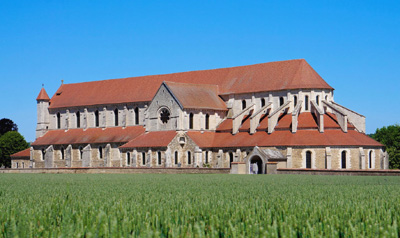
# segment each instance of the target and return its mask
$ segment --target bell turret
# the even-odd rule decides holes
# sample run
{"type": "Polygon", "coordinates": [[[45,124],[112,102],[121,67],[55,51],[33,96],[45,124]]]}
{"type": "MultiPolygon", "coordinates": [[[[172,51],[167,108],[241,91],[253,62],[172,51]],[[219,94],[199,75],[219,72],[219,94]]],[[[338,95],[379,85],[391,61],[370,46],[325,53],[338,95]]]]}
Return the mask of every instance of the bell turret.
{"type": "Polygon", "coordinates": [[[38,96],[36,99],[37,103],[37,123],[36,134],[36,138],[38,138],[42,136],[48,131],[49,127],[49,109],[48,111],[50,99],[47,93],[44,88],[43,86],[38,96]]]}

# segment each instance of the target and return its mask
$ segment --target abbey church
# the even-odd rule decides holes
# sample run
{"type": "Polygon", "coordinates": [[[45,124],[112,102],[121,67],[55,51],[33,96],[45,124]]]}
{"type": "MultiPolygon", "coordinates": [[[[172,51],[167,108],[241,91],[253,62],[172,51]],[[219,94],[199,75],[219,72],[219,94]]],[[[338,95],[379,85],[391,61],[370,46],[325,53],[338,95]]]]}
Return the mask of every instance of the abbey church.
{"type": "Polygon", "coordinates": [[[280,168],[339,169],[363,169],[368,170],[388,168],[388,157],[383,145],[365,135],[365,117],[335,102],[333,89],[305,60],[300,59],[226,68],[78,83],[72,84],[62,84],[50,99],[43,87],[37,98],[37,120],[36,139],[25,153],[30,157],[23,162],[16,156],[12,163],[13,168],[29,167],[34,168],[95,167],[147,167],[166,168],[175,167],[188,168],[229,168],[238,163],[243,164],[247,173],[267,173],[267,163],[273,162],[280,168]]]}

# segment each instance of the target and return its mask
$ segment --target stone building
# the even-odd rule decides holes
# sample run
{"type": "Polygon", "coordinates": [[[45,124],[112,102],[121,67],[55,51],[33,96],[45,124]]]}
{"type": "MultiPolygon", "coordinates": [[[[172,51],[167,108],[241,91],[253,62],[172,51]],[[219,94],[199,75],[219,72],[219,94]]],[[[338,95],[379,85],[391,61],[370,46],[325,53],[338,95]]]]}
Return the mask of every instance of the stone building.
{"type": "Polygon", "coordinates": [[[37,122],[36,139],[30,150],[30,166],[35,168],[76,167],[197,167],[229,168],[234,163],[243,163],[247,173],[266,173],[266,162],[276,162],[279,168],[342,169],[387,169],[388,159],[383,146],[365,134],[365,117],[339,104],[334,101],[334,89],[323,80],[304,59],[300,59],[228,68],[88,82],[61,85],[51,100],[43,87],[37,98],[37,122]]]}

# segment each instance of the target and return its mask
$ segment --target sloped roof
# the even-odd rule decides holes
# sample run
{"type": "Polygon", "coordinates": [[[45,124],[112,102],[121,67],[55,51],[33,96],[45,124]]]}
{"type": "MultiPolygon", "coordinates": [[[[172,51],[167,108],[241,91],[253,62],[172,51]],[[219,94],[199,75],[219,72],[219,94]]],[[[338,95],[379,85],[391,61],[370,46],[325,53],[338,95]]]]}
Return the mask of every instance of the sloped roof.
{"type": "Polygon", "coordinates": [[[21,158],[25,158],[29,159],[30,157],[30,148],[26,148],[28,149],[23,150],[9,156],[13,159],[21,158]]]}
{"type": "Polygon", "coordinates": [[[275,91],[291,89],[332,89],[312,68],[303,58],[296,60],[290,60],[235,67],[167,74],[98,81],[70,84],[62,84],[50,101],[50,108],[55,108],[79,106],[151,101],[157,90],[163,81],[182,83],[201,84],[218,85],[220,95],[270,91],[275,91]]]}
{"type": "Polygon", "coordinates": [[[141,126],[132,126],[124,128],[120,127],[115,127],[103,129],[104,128],[90,128],[85,130],[83,129],[69,129],[68,131],[62,130],[52,130],[48,132],[43,136],[39,138],[31,144],[34,146],[41,145],[63,145],[76,144],[115,143],[122,143],[127,142],[131,140],[144,133],[145,129],[141,126]]]}
{"type": "Polygon", "coordinates": [[[179,102],[184,108],[203,109],[227,110],[226,104],[224,102],[218,95],[218,85],[198,84],[181,83],[171,82],[165,82],[168,87],[172,92],[179,102]]]}
{"type": "Polygon", "coordinates": [[[130,141],[124,145],[119,148],[130,148],[151,147],[167,147],[168,145],[176,135],[178,133],[175,131],[156,131],[154,132],[150,132],[143,134],[140,136],[130,141]]]}
{"type": "MultiPolygon", "coordinates": [[[[303,129],[313,129],[318,130],[318,125],[316,119],[311,112],[304,112],[299,114],[298,121],[298,130],[303,129]]],[[[274,130],[291,130],[292,120],[292,114],[281,114],[277,124],[274,130]]],[[[324,129],[340,129],[340,125],[338,123],[335,115],[331,113],[326,113],[323,115],[324,119],[324,129]]],[[[220,123],[216,130],[218,132],[232,132],[233,123],[232,119],[226,119],[220,123]]],[[[263,114],[260,118],[260,122],[257,128],[258,131],[266,131],[268,127],[268,115],[263,114]]],[[[243,120],[239,132],[250,132],[250,119],[247,115],[243,120]]],[[[354,125],[348,122],[348,129],[355,129],[354,125]]]]}
{"type": "Polygon", "coordinates": [[[186,134],[201,148],[220,147],[222,148],[227,147],[243,147],[266,146],[266,147],[273,146],[376,146],[381,147],[383,145],[364,134],[353,130],[351,130],[345,133],[340,130],[327,130],[323,133],[321,133],[316,130],[300,130],[295,133],[292,133],[286,129],[281,131],[274,131],[273,133],[269,134],[263,131],[259,131],[252,135],[246,132],[240,132],[235,135],[228,133],[206,132],[202,133],[200,132],[190,131],[186,134]]]}
{"type": "Polygon", "coordinates": [[[49,101],[50,99],[47,93],[43,87],[40,91],[40,92],[36,99],[37,101],[40,100],[49,101]]]}

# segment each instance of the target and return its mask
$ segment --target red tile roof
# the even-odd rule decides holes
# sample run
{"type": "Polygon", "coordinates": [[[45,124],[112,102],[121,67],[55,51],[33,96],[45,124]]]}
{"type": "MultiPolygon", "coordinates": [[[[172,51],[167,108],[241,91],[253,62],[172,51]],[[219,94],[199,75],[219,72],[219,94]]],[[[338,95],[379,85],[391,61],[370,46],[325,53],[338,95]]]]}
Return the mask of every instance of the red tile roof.
{"type": "Polygon", "coordinates": [[[233,125],[233,121],[234,120],[226,118],[228,119],[223,120],[218,126],[216,130],[216,131],[223,132],[232,132],[233,125]]]}
{"type": "Polygon", "coordinates": [[[40,100],[49,101],[50,99],[47,93],[44,88],[42,88],[39,94],[36,99],[37,101],[40,100]]]}
{"type": "Polygon", "coordinates": [[[168,87],[172,92],[173,94],[184,108],[202,109],[227,110],[226,104],[218,95],[218,85],[196,84],[181,83],[169,82],[165,82],[168,87]]]}
{"type": "Polygon", "coordinates": [[[21,158],[25,158],[29,159],[30,157],[30,148],[26,148],[28,149],[23,150],[9,156],[13,159],[21,158]]]}
{"type": "Polygon", "coordinates": [[[208,70],[194,71],[179,73],[147,76],[88,82],[72,84],[62,84],[52,98],[50,108],[72,107],[76,106],[110,104],[151,101],[157,90],[163,81],[185,83],[219,85],[219,95],[255,92],[274,91],[293,89],[332,89],[312,68],[303,58],[298,60],[292,60],[266,63],[244,66],[208,70]]]}
{"type": "Polygon", "coordinates": [[[43,136],[37,139],[32,145],[61,145],[78,144],[82,144],[109,143],[124,143],[129,141],[137,137],[145,132],[145,129],[141,126],[131,126],[124,129],[121,127],[117,127],[107,128],[103,130],[102,128],[90,128],[84,131],[83,129],[71,129],[67,131],[63,130],[53,130],[48,132],[43,136]]]}
{"type": "Polygon", "coordinates": [[[229,133],[207,132],[202,133],[198,132],[190,131],[186,134],[201,148],[219,147],[243,147],[266,146],[375,146],[382,147],[383,145],[364,134],[353,130],[351,130],[345,133],[340,130],[326,130],[323,134],[315,130],[300,130],[295,133],[292,133],[286,129],[282,131],[276,131],[270,134],[262,131],[256,133],[252,135],[246,132],[241,132],[235,135],[229,133]]]}
{"type": "Polygon", "coordinates": [[[130,141],[121,147],[122,148],[130,148],[151,147],[167,147],[168,145],[176,135],[178,133],[175,131],[157,131],[153,132],[149,132],[144,134],[130,141]]]}

